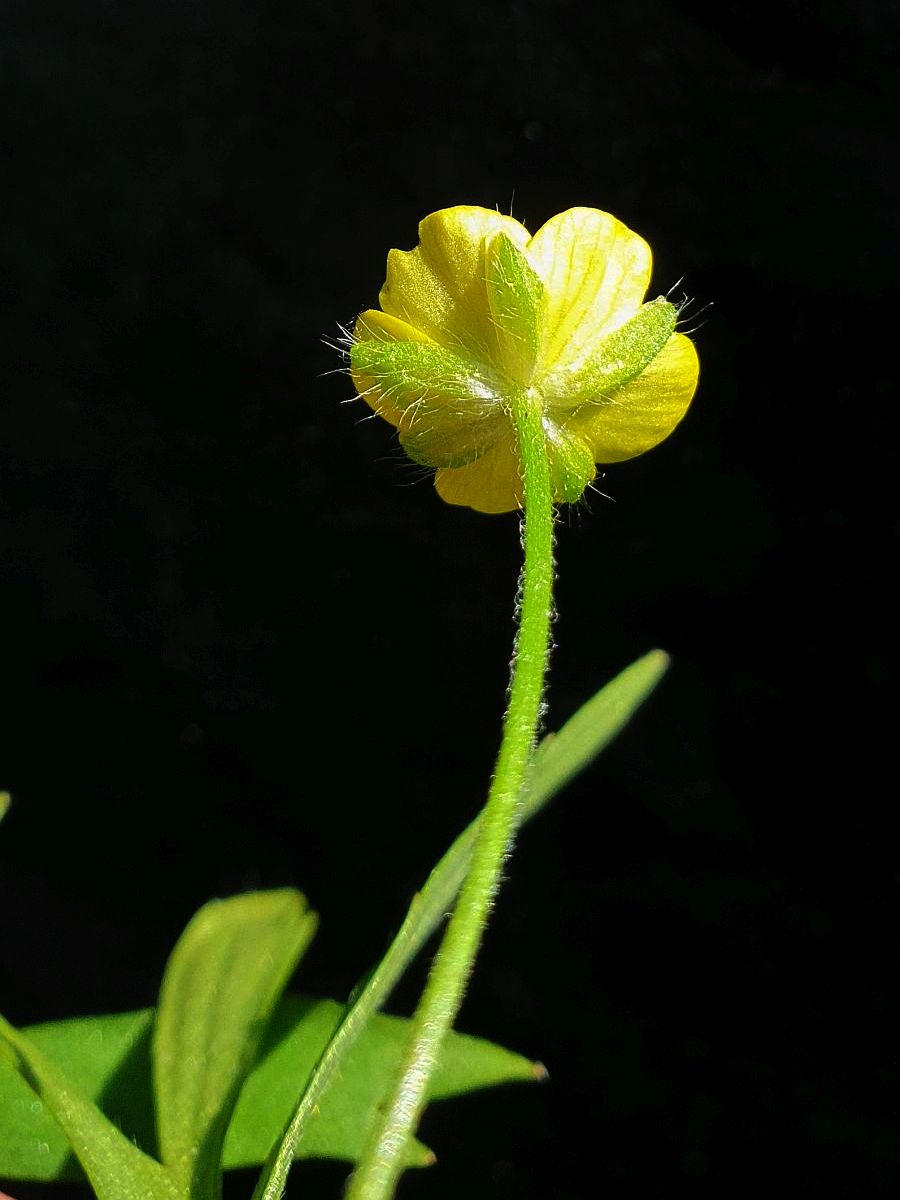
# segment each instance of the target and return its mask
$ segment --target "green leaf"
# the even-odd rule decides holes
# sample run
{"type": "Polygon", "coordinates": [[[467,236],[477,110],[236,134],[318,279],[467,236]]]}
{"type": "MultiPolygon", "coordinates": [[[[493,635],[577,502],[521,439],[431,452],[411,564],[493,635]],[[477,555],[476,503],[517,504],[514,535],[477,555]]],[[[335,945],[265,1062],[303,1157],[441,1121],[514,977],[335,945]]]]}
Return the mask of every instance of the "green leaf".
{"type": "Polygon", "coordinates": [[[27,1034],[16,1030],[0,1017],[0,1148],[0,1172],[9,1177],[53,1178],[42,1174],[48,1164],[69,1161],[68,1147],[71,1143],[99,1200],[182,1200],[183,1193],[177,1188],[168,1171],[132,1143],[93,1103],[91,1096],[81,1088],[76,1071],[60,1069],[27,1034]],[[26,1168],[20,1177],[17,1163],[26,1168]],[[44,1104],[56,1121],[44,1112],[44,1104]]]}
{"type": "MultiPolygon", "coordinates": [[[[292,1000],[279,1011],[268,1039],[276,1043],[270,1055],[260,1064],[243,1091],[225,1147],[230,1166],[259,1163],[290,1116],[298,1095],[298,1083],[312,1070],[344,1014],[344,1006],[331,1001],[292,1000]]],[[[344,1059],[340,1073],[322,1098],[300,1147],[300,1156],[355,1161],[382,1096],[385,1082],[397,1066],[408,1036],[409,1021],[378,1014],[344,1059]]],[[[441,1099],[506,1082],[535,1080],[542,1070],[526,1058],[480,1039],[457,1034],[449,1041],[431,1091],[432,1099],[441,1099]]],[[[417,1142],[406,1165],[426,1165],[434,1156],[417,1142]]]]}
{"type": "Polygon", "coordinates": [[[0,792],[0,821],[2,821],[8,811],[11,804],[11,795],[7,792],[0,792]]]}
{"type": "MultiPolygon", "coordinates": [[[[335,1076],[339,1078],[346,1058],[415,956],[451,909],[469,866],[478,827],[478,817],[461,834],[432,871],[422,891],[415,896],[404,921],[383,958],[356,993],[298,1099],[293,1114],[261,1172],[252,1200],[280,1200],[293,1159],[304,1154],[303,1142],[335,1076]]],[[[557,734],[546,737],[534,756],[519,821],[529,820],[612,740],[659,681],[670,661],[665,653],[656,649],[630,665],[583,706],[557,734]]]]}
{"type": "Polygon", "coordinates": [[[532,773],[523,808],[523,820],[527,820],[579,773],[584,770],[624,727],[660,681],[669,664],[669,657],[662,650],[654,650],[634,662],[597,693],[574,714],[556,734],[548,734],[539,745],[533,761],[532,773]]]}
{"type": "Polygon", "coordinates": [[[257,892],[208,903],[191,920],[170,957],[161,988],[152,1044],[153,1073],[160,1158],[194,1200],[214,1200],[219,1194],[223,1139],[241,1088],[257,1056],[262,1036],[282,991],[315,932],[317,918],[308,910],[305,899],[292,888],[275,891],[257,892]]]}
{"type": "MultiPolygon", "coordinates": [[[[318,1119],[327,1104],[345,1108],[338,1088],[353,1092],[353,1072],[382,1069],[362,1066],[391,1026],[401,1034],[406,1022],[373,1014],[451,906],[468,865],[477,819],[456,841],[432,873],[423,892],[416,897],[391,949],[340,1021],[337,1037],[329,1037],[344,1008],[331,1002],[285,999],[276,1011],[261,1062],[244,1089],[251,1096],[260,1072],[279,1064],[278,1086],[295,1098],[298,1084],[317,1057],[316,1088],[305,1093],[312,1103],[299,1153],[356,1160],[364,1135],[364,1115],[357,1130],[335,1127],[335,1138],[328,1140],[329,1124],[318,1119]],[[289,1011],[296,1005],[296,1022],[289,1011]]],[[[72,1020],[31,1027],[26,1039],[45,1060],[64,1062],[71,1084],[103,1107],[141,1146],[154,1147],[149,1048],[151,1011],[72,1020]]],[[[669,658],[655,650],[624,670],[574,715],[559,732],[544,739],[535,756],[530,783],[523,802],[522,821],[530,819],[621,730],[664,673],[669,658]]],[[[49,1113],[50,1094],[38,1087],[47,1107],[0,1056],[0,1173],[7,1178],[41,1181],[78,1177],[78,1170],[60,1126],[49,1113]]],[[[433,1098],[509,1079],[540,1075],[540,1069],[487,1043],[453,1034],[447,1044],[443,1065],[433,1083],[433,1098]],[[471,1048],[467,1073],[452,1074],[461,1070],[457,1055],[464,1042],[471,1048]]],[[[249,1128],[242,1096],[225,1145],[225,1167],[246,1163],[253,1144],[272,1143],[285,1121],[274,1115],[249,1128]]],[[[416,1144],[416,1161],[427,1161],[427,1150],[416,1144]]],[[[131,1200],[131,1194],[119,1189],[114,1200],[131,1200]]],[[[146,1200],[155,1200],[151,1184],[142,1193],[146,1200]]],[[[264,1082],[261,1090],[267,1097],[276,1085],[264,1082]]]]}
{"type": "MultiPolygon", "coordinates": [[[[96,1102],[125,1133],[147,1152],[156,1152],[152,1113],[151,1044],[153,1009],[112,1015],[59,1021],[29,1027],[23,1034],[42,1058],[66,1064],[67,1076],[86,1098],[96,1102]]],[[[322,1052],[345,1008],[334,1001],[288,996],[281,999],[263,1040],[259,1061],[246,1082],[225,1141],[224,1162],[226,1169],[260,1163],[280,1132],[295,1103],[298,1086],[322,1052]]],[[[362,1147],[373,1091],[393,1067],[409,1026],[406,1019],[377,1015],[345,1061],[301,1147],[303,1156],[355,1160],[362,1147]]],[[[83,1177],[62,1130],[51,1114],[49,1103],[42,1103],[14,1069],[0,1057],[0,1178],[45,1182],[83,1177]]],[[[497,1084],[540,1077],[542,1070],[525,1058],[480,1039],[453,1034],[432,1087],[432,1098],[441,1099],[497,1084]]],[[[432,1159],[427,1148],[416,1142],[408,1165],[424,1165],[432,1159]]]]}

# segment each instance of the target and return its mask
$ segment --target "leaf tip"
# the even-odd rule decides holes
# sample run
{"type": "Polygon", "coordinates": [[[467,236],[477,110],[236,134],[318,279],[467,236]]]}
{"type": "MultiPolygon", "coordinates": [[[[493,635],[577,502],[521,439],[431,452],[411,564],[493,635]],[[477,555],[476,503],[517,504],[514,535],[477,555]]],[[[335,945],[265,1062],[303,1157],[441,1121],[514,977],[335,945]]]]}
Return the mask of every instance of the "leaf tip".
{"type": "Polygon", "coordinates": [[[540,1062],[534,1062],[531,1067],[531,1075],[534,1080],[538,1082],[546,1082],[549,1078],[549,1073],[545,1065],[540,1062]]]}
{"type": "Polygon", "coordinates": [[[659,648],[655,648],[647,653],[645,661],[658,669],[660,673],[664,672],[671,664],[671,656],[665,651],[659,648]]]}

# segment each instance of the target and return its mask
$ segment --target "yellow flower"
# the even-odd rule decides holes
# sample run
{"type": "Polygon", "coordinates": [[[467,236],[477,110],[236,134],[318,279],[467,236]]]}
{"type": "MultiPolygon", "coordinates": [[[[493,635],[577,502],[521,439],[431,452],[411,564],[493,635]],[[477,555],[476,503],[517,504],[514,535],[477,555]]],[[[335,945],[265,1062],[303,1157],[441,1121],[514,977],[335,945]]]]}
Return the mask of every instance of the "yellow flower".
{"type": "Polygon", "coordinates": [[[431,213],[419,226],[419,245],[411,251],[390,250],[379,310],[367,310],[356,321],[350,358],[354,386],[373,410],[397,428],[403,448],[415,462],[437,469],[435,485],[443,500],[487,512],[505,512],[522,506],[524,485],[510,409],[521,400],[541,404],[554,500],[576,501],[595,474],[595,464],[620,461],[642,453],[664,439],[682,418],[696,389],[699,365],[693,344],[675,329],[677,309],[663,297],[642,304],[650,277],[651,253],[646,242],[609,214],[588,208],[572,208],[548,221],[533,237],[513,218],[471,205],[431,213]]]}

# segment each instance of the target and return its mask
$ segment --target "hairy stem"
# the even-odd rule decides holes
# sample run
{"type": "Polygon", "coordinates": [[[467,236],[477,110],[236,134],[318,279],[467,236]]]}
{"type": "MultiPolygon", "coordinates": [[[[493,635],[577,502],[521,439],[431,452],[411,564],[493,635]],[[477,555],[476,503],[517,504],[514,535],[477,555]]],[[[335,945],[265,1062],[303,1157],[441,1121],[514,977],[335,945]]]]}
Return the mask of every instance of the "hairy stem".
{"type": "Polygon", "coordinates": [[[521,795],[539,723],[548,654],[553,575],[553,510],[546,442],[539,403],[523,392],[511,408],[524,470],[525,511],[523,527],[524,563],[521,584],[521,608],[502,741],[488,798],[481,815],[471,865],[414,1017],[408,1046],[383,1113],[349,1183],[345,1200],[390,1200],[401,1173],[404,1149],[416,1130],[426,1103],[428,1084],[437,1064],[442,1044],[459,1010],[517,824],[521,795]]]}

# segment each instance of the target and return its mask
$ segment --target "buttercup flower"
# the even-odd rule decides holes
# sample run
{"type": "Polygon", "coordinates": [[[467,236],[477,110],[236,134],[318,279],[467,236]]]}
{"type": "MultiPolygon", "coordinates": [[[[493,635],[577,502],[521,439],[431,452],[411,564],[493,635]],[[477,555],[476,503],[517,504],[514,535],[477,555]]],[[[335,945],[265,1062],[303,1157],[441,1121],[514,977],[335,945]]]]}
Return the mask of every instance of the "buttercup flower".
{"type": "Polygon", "coordinates": [[[533,236],[515,219],[479,207],[460,206],[431,213],[419,226],[419,245],[411,251],[390,250],[379,310],[367,310],[356,321],[350,358],[353,384],[372,409],[398,429],[401,444],[413,461],[436,469],[435,486],[444,500],[486,512],[511,511],[524,503],[521,467],[510,411],[518,403],[540,404],[555,501],[576,501],[595,474],[595,464],[621,461],[647,451],[668,436],[683,416],[696,388],[699,367],[693,343],[675,330],[677,308],[662,297],[643,304],[651,269],[650,246],[609,213],[577,207],[552,218],[533,236]]]}

